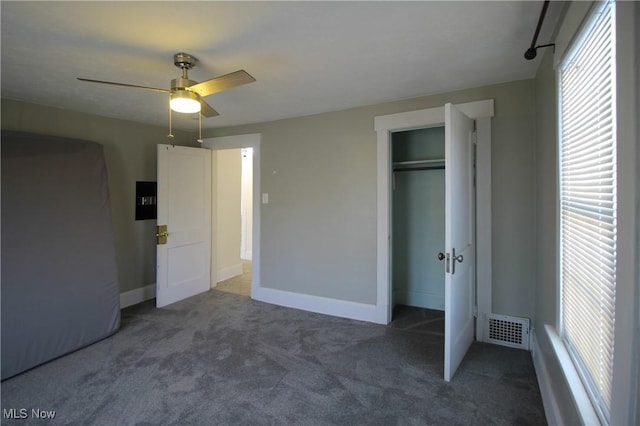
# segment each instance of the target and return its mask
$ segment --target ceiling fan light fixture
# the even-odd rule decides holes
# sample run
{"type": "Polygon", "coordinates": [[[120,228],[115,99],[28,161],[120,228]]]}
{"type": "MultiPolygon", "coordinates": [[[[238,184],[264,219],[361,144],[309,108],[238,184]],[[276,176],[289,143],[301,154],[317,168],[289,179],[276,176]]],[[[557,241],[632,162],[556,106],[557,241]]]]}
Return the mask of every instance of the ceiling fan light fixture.
{"type": "Polygon", "coordinates": [[[172,92],[171,97],[170,104],[170,108],[174,111],[182,113],[198,113],[201,109],[201,105],[198,93],[191,92],[187,90],[180,89],[172,92]]]}

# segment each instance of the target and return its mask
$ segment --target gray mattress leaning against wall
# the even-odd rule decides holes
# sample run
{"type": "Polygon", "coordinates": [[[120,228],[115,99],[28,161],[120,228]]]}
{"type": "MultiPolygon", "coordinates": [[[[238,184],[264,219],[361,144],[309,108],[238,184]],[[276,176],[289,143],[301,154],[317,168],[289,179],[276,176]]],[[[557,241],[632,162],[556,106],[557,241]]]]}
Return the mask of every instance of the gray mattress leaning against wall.
{"type": "Polygon", "coordinates": [[[88,345],[109,336],[118,330],[120,323],[119,288],[106,168],[102,145],[93,142],[25,133],[2,131],[1,150],[1,263],[2,271],[1,294],[1,378],[5,379],[50,360],[88,345]]]}

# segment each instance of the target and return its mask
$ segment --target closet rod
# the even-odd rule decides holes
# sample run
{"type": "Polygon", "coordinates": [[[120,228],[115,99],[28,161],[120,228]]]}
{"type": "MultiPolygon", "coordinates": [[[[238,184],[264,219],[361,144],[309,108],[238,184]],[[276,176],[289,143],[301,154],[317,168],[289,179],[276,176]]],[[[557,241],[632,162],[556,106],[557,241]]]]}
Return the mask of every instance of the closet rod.
{"type": "Polygon", "coordinates": [[[406,172],[410,171],[431,170],[444,170],[445,168],[444,164],[439,165],[433,164],[435,165],[427,166],[417,166],[411,167],[395,168],[394,167],[393,172],[406,172]]]}

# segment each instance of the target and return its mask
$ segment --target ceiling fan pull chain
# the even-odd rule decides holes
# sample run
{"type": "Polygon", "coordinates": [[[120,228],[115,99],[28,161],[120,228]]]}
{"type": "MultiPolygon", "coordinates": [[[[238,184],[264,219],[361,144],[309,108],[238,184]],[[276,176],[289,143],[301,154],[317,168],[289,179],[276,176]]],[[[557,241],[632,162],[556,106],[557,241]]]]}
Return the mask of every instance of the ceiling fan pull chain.
{"type": "Polygon", "coordinates": [[[199,137],[197,140],[197,142],[201,144],[203,143],[202,136],[201,122],[202,120],[202,114],[201,110],[198,114],[199,120],[199,137]]]}
{"type": "MultiPolygon", "coordinates": [[[[169,134],[166,136],[169,138],[173,138],[174,136],[172,133],[172,112],[170,107],[169,110],[169,134]]],[[[171,93],[169,96],[170,100],[171,98],[171,93]]]]}

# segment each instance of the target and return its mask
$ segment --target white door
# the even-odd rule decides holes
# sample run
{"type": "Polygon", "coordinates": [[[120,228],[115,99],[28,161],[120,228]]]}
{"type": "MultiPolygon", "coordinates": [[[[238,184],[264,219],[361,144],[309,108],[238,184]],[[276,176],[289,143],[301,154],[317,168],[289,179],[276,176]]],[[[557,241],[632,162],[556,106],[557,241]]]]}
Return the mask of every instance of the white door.
{"type": "Polygon", "coordinates": [[[473,121],[450,103],[445,105],[445,215],[446,219],[445,230],[445,345],[444,380],[450,381],[474,339],[474,320],[473,307],[474,303],[475,257],[473,209],[474,197],[473,178],[473,121]]]}
{"type": "Polygon", "coordinates": [[[158,145],[157,196],[157,219],[159,234],[165,233],[161,227],[166,225],[166,243],[159,236],[157,248],[157,282],[156,301],[157,307],[162,307],[183,299],[210,290],[211,224],[211,151],[207,149],[194,148],[166,145],[158,145]]]}

